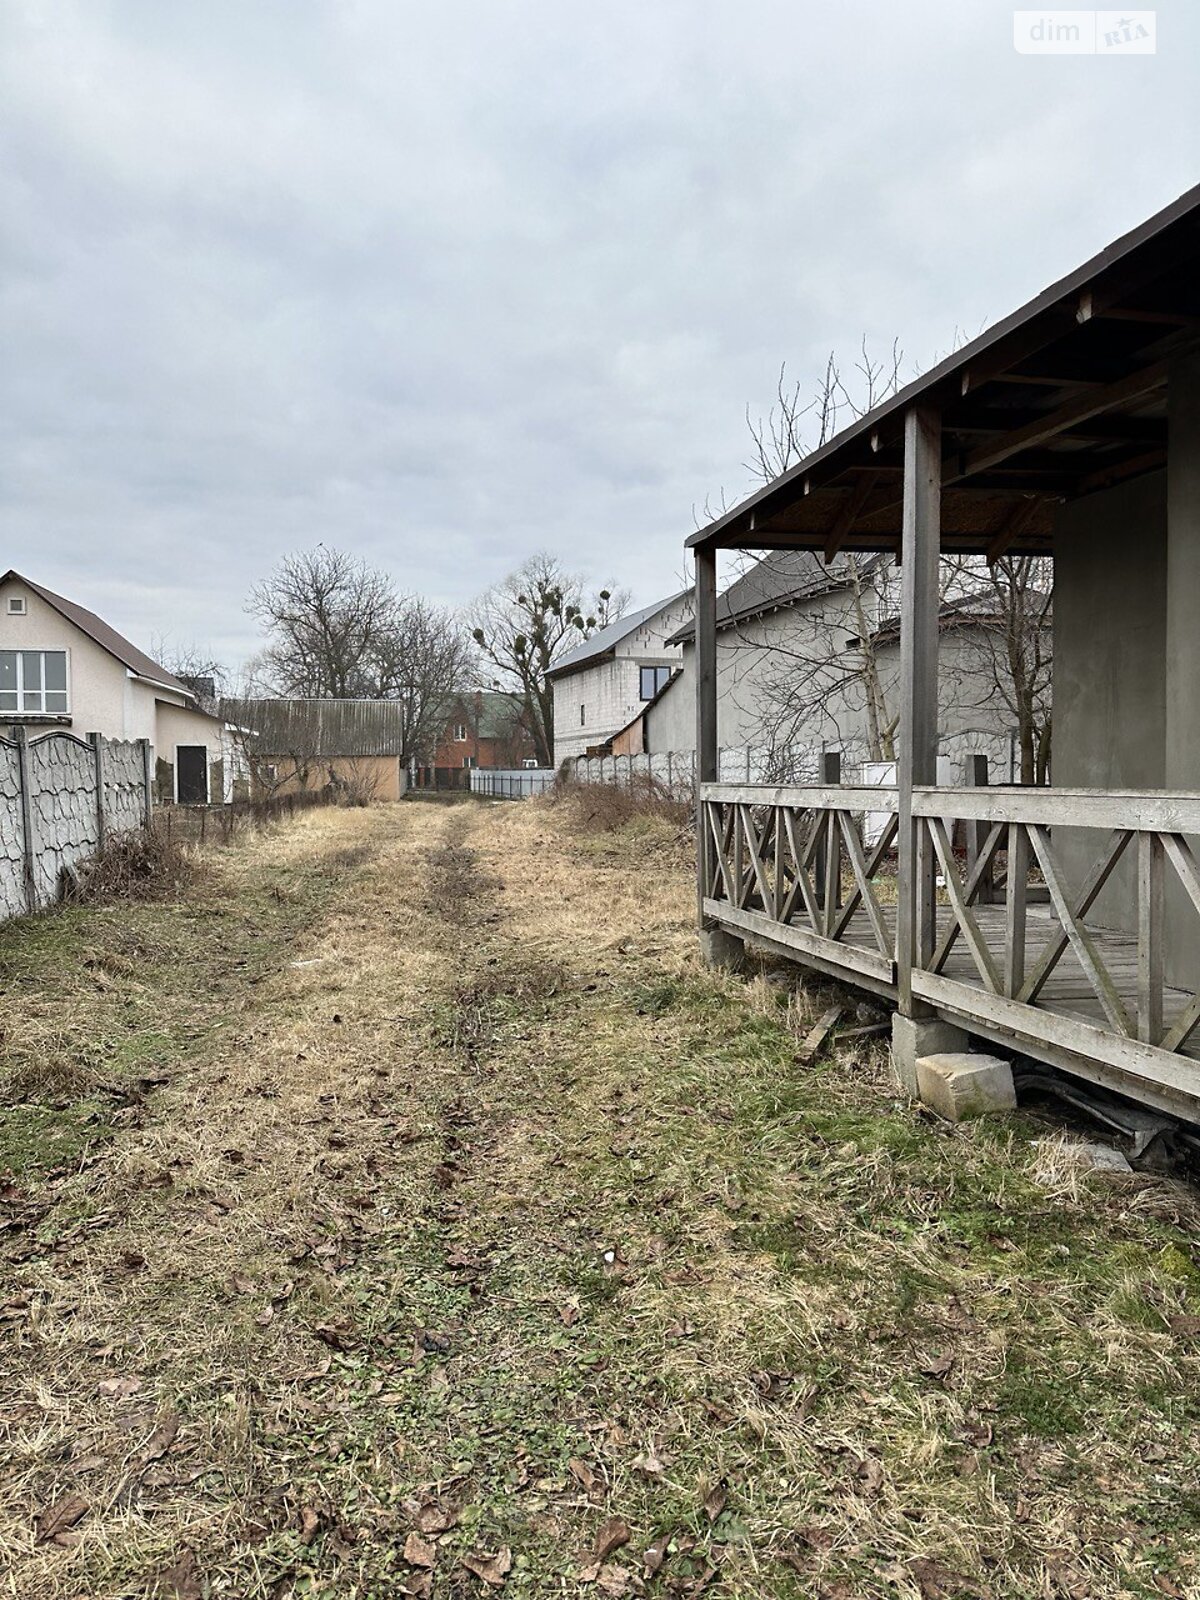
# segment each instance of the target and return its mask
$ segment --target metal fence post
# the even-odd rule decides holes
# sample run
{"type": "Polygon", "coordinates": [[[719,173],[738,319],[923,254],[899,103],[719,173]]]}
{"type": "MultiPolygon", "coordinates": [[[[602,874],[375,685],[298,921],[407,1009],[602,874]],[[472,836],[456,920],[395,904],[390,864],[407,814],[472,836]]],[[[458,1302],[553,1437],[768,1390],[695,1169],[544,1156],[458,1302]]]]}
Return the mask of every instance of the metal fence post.
{"type": "Polygon", "coordinates": [[[152,751],[149,739],[143,738],[138,741],[142,758],[143,786],[143,824],[148,831],[153,825],[153,772],[152,751]]]}
{"type": "Polygon", "coordinates": [[[33,834],[32,811],[29,781],[28,736],[26,727],[16,726],[11,730],[16,745],[20,807],[22,820],[22,865],[27,909],[32,913],[38,909],[35,870],[35,843],[33,834]]]}
{"type": "Polygon", "coordinates": [[[106,815],[104,781],[103,746],[101,734],[97,732],[90,732],[85,736],[92,749],[94,777],[96,786],[96,805],[97,841],[99,846],[103,846],[106,834],[106,815]]]}

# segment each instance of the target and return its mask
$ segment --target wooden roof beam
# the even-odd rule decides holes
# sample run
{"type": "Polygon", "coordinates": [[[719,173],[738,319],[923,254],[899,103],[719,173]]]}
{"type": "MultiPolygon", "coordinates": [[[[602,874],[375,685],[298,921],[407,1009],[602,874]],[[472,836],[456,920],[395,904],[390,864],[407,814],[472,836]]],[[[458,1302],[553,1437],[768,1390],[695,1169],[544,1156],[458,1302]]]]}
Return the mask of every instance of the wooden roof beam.
{"type": "Polygon", "coordinates": [[[830,562],[840,550],[844,541],[864,507],[874,486],[873,477],[863,473],[858,483],[851,491],[849,498],[838,514],[827,538],[824,549],[824,559],[826,563],[830,562]]]}
{"type": "Polygon", "coordinates": [[[1076,397],[1051,411],[1038,421],[1016,429],[967,454],[958,477],[967,477],[1047,441],[1064,432],[1073,424],[1082,422],[1128,402],[1140,399],[1164,386],[1167,378],[1167,362],[1157,362],[1113,383],[1076,397]]]}
{"type": "Polygon", "coordinates": [[[985,557],[990,566],[1003,556],[1017,540],[1028,525],[1039,506],[1038,499],[1026,499],[1018,502],[1013,506],[988,544],[985,557]]]}

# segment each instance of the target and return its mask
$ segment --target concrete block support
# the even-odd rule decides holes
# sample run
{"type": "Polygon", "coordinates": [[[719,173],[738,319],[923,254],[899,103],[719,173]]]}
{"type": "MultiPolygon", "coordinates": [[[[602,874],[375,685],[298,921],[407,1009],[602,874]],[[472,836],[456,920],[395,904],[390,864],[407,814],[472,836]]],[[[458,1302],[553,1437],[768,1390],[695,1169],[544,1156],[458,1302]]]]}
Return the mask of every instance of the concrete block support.
{"type": "Polygon", "coordinates": [[[700,929],[700,940],[701,956],[706,965],[738,972],[745,964],[745,946],[743,940],[718,927],[700,929]]]}
{"type": "Polygon", "coordinates": [[[919,1096],[924,1104],[948,1121],[959,1122],[993,1113],[1015,1110],[1016,1102],[1011,1065],[1001,1058],[976,1053],[946,1053],[919,1057],[916,1064],[919,1096]]]}
{"type": "Polygon", "coordinates": [[[923,1056],[966,1051],[969,1038],[964,1031],[939,1019],[908,1018],[898,1012],[892,1017],[892,1065],[897,1086],[910,1098],[918,1098],[917,1061],[923,1056]]]}

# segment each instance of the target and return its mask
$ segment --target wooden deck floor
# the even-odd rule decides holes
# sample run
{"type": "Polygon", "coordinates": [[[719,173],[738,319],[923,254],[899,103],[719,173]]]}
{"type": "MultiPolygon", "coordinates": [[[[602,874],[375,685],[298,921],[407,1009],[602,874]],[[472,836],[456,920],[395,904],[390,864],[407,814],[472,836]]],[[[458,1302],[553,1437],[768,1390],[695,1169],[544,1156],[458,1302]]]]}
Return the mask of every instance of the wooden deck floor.
{"type": "MultiPolygon", "coordinates": [[[[1079,1018],[1100,1027],[1107,1027],[1103,1009],[1072,948],[1066,949],[1038,998],[1037,1007],[1060,1015],[1079,1018]]],[[[1137,947],[1135,938],[1116,932],[1091,929],[1102,960],[1131,1016],[1137,1013],[1137,947]]],[[[1031,970],[1058,925],[1048,906],[1030,905],[1027,912],[1026,970],[1031,970]]],[[[1005,907],[1000,905],[974,907],[975,917],[998,965],[1003,963],[1005,907]]],[[[943,970],[946,977],[984,991],[982,979],[960,935],[943,970]]],[[[878,949],[865,912],[856,913],[847,932],[847,942],[863,950],[874,951],[878,949]]],[[[1191,992],[1167,986],[1164,991],[1164,1019],[1168,1028],[1192,998],[1191,992]]],[[[1200,1029],[1181,1053],[1200,1062],[1200,1029]]],[[[939,907],[939,935],[948,926],[950,915],[947,908],[939,907]]],[[[895,907],[883,907],[890,932],[894,933],[895,907]]]]}

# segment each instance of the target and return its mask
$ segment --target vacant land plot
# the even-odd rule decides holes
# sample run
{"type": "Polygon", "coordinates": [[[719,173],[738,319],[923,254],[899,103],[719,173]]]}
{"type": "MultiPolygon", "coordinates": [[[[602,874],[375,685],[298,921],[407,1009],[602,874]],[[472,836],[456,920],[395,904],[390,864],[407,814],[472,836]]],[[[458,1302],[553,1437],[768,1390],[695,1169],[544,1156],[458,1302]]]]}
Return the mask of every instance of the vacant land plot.
{"type": "Polygon", "coordinates": [[[1031,1142],[1046,1132],[1021,1119],[950,1130],[895,1102],[882,1045],[858,1042],[800,1070],[794,1033],[828,998],[715,975],[696,964],[685,847],[653,819],[590,832],[569,807],[417,805],[315,812],[214,859],[184,901],[72,912],[0,931],[4,1068],[0,1258],[0,1594],[35,1597],[523,1595],[1150,1597],[1200,1593],[1200,1272],[1193,1251],[1200,1213],[1189,1190],[1161,1178],[1088,1178],[1031,1142]]]}

